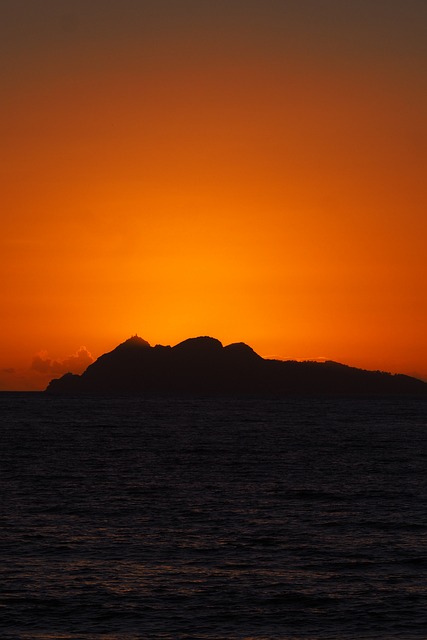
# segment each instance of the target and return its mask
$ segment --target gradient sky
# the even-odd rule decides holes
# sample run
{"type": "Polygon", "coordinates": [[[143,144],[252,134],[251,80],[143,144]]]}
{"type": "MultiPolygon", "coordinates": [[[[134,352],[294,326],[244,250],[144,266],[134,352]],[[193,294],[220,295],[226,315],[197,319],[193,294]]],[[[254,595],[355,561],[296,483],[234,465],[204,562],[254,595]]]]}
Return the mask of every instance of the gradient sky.
{"type": "Polygon", "coordinates": [[[244,340],[262,355],[286,358],[328,358],[356,366],[427,376],[427,1],[416,0],[0,0],[1,128],[1,314],[0,389],[38,389],[65,370],[81,371],[94,358],[136,333],[152,343],[174,344],[190,336],[211,335],[226,343],[244,340]]]}

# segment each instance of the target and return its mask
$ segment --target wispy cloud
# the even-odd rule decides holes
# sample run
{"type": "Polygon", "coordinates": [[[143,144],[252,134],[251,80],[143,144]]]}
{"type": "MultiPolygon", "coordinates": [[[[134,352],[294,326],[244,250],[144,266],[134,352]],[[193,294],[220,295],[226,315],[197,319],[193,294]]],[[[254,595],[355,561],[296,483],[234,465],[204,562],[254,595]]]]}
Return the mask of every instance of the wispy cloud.
{"type": "Polygon", "coordinates": [[[49,357],[47,352],[44,351],[40,352],[33,357],[31,368],[32,369],[42,374],[61,374],[69,372],[77,374],[82,373],[94,360],[90,352],[83,346],[78,349],[76,353],[61,360],[54,360],[49,357]]]}

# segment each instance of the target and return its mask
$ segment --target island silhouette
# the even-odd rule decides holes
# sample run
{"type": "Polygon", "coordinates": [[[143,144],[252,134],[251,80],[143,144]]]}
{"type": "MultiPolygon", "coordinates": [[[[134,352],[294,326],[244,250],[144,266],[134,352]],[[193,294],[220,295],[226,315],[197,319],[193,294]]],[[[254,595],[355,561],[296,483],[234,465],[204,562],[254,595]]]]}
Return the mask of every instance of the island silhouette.
{"type": "Polygon", "coordinates": [[[136,335],[119,345],[113,350],[102,355],[79,376],[68,372],[60,378],[51,380],[45,391],[56,394],[74,394],[98,392],[146,392],[181,393],[286,395],[291,394],[412,394],[427,393],[427,383],[407,375],[364,370],[331,361],[320,362],[267,359],[261,357],[246,343],[235,343],[225,346],[217,339],[205,336],[188,339],[172,347],[159,345],[153,347],[146,341],[136,335]]]}

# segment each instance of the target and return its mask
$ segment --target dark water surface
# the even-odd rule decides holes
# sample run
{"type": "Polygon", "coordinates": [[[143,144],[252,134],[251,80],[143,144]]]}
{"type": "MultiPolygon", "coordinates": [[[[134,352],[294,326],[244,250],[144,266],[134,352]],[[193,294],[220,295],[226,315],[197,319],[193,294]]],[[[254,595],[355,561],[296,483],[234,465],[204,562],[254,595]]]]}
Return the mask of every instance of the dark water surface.
{"type": "Polygon", "coordinates": [[[69,398],[0,393],[1,542],[0,587],[0,637],[5,639],[190,640],[396,639],[427,639],[427,399],[418,398],[298,398],[265,400],[226,398],[103,397],[69,398]]]}

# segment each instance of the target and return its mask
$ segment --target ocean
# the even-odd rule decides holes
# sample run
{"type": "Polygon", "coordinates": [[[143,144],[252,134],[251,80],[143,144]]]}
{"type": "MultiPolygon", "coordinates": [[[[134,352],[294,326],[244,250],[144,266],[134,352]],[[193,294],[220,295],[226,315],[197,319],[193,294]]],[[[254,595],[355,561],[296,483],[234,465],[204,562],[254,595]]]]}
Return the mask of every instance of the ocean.
{"type": "Polygon", "coordinates": [[[103,640],[266,640],[427,639],[427,397],[291,397],[287,398],[127,396],[58,397],[35,393],[0,393],[0,460],[1,488],[0,637],[4,640],[56,639],[103,640]]]}

